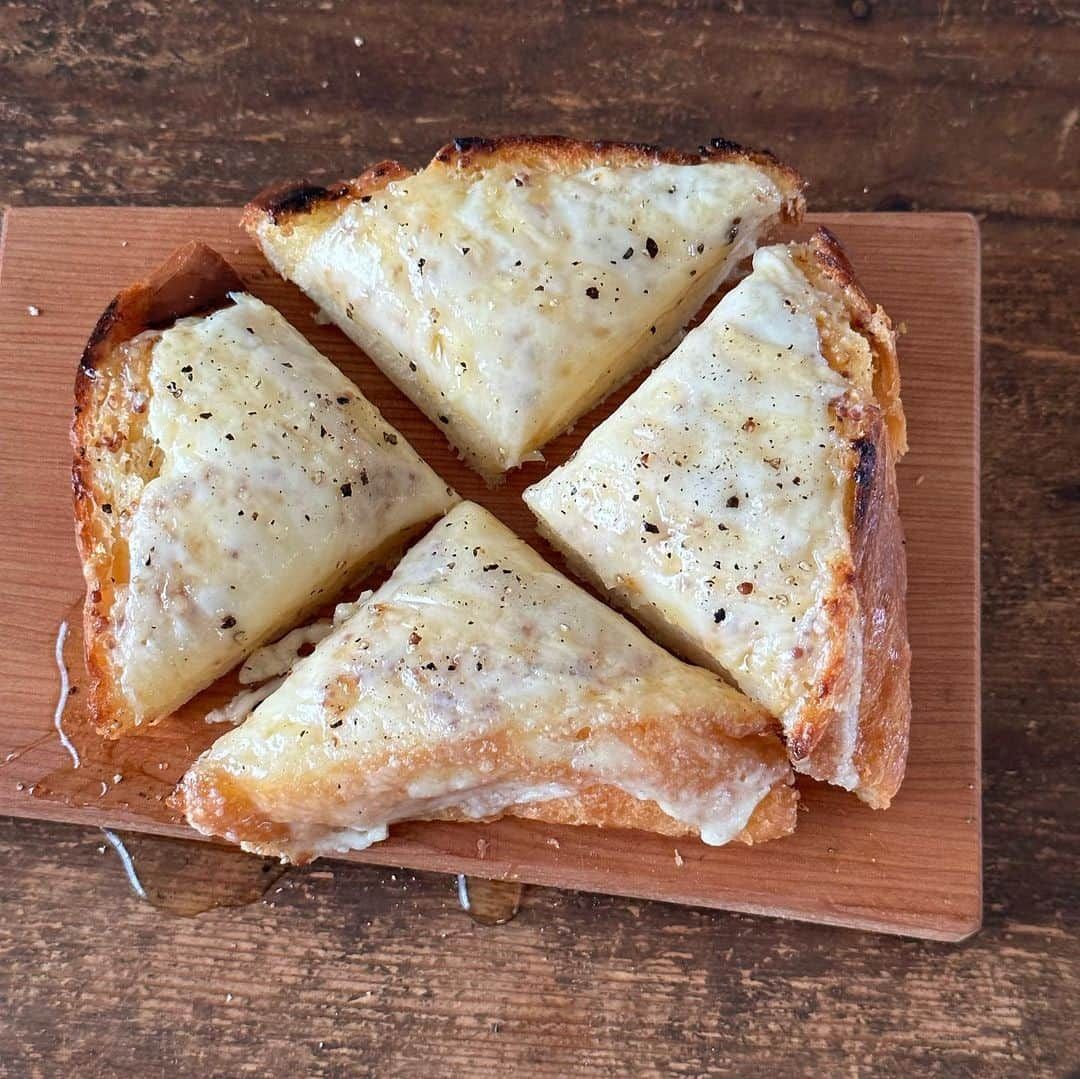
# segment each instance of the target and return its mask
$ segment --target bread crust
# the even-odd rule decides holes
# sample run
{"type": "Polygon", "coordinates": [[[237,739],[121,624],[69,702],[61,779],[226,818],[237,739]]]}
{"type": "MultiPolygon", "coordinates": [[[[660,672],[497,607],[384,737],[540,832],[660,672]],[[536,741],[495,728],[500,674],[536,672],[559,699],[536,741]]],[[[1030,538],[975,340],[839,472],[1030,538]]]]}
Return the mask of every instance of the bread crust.
{"type": "MultiPolygon", "coordinates": [[[[318,856],[318,844],[276,817],[259,802],[258,784],[247,782],[219,760],[191,767],[170,796],[167,803],[203,834],[220,836],[249,850],[303,865],[318,856]]],[[[697,836],[697,830],[670,816],[653,800],[636,797],[611,784],[598,782],[569,795],[545,801],[515,804],[485,819],[467,815],[454,808],[431,812],[420,811],[406,819],[432,819],[474,823],[512,816],[555,824],[650,831],[669,836],[697,836]]],[[[573,786],[575,774],[560,767],[548,772],[527,754],[523,755],[506,734],[496,734],[454,745],[395,750],[388,754],[379,747],[371,756],[353,763],[352,767],[373,776],[398,767],[402,784],[437,758],[440,766],[460,766],[486,758],[515,774],[538,782],[561,781],[573,786]]],[[[777,779],[754,808],[747,823],[733,840],[751,845],[790,835],[795,830],[799,795],[790,773],[777,779]]],[[[626,723],[612,728],[627,738],[637,754],[644,754],[663,774],[679,768],[668,722],[629,716],[626,723]]],[[[767,712],[754,708],[740,737],[759,740],[762,759],[783,760],[784,753],[767,712]]],[[[340,786],[329,768],[308,796],[325,809],[333,809],[340,796],[340,786]]],[[[380,798],[375,789],[365,807],[370,809],[380,798]]],[[[693,715],[683,721],[696,728],[693,715]]],[[[684,778],[692,784],[697,777],[691,773],[684,778]]]]}
{"type": "MultiPolygon", "coordinates": [[[[126,363],[136,379],[139,357],[121,355],[121,348],[144,331],[165,329],[184,316],[207,313],[225,305],[229,293],[245,287],[236,272],[215,250],[195,241],[177,250],[145,280],[134,284],[117,295],[98,320],[80,360],[75,381],[75,402],[70,437],[73,453],[72,480],[77,544],[87,589],[84,611],[85,656],[89,678],[88,711],[100,732],[114,737],[134,724],[135,717],[119,686],[120,672],[114,669],[110,654],[115,628],[112,612],[113,584],[126,573],[124,548],[118,531],[119,514],[112,511],[119,494],[108,472],[96,466],[92,450],[97,446],[137,445],[144,440],[140,415],[123,416],[109,401],[111,376],[126,363]]],[[[139,455],[149,460],[149,446],[139,455]]]]}
{"type": "Polygon", "coordinates": [[[895,331],[887,314],[867,298],[840,243],[830,231],[820,227],[809,243],[809,255],[800,265],[813,286],[841,299],[854,329],[867,341],[873,360],[873,402],[841,419],[844,432],[853,438],[848,512],[852,562],[831,601],[838,607],[833,624],[834,661],[825,677],[836,685],[858,679],[860,694],[854,748],[843,747],[841,724],[828,717],[826,686],[818,686],[821,714],[809,713],[810,736],[802,746],[788,744],[798,769],[818,779],[833,780],[853,767],[857,779],[853,790],[873,808],[887,808],[900,785],[906,765],[910,723],[910,648],[907,636],[906,601],[906,563],[895,466],[907,448],[906,425],[901,399],[895,331]]]}
{"type": "MultiPolygon", "coordinates": [[[[657,164],[694,165],[739,161],[757,165],[769,174],[784,195],[782,218],[786,223],[800,220],[805,212],[804,179],[769,152],[753,150],[717,136],[693,154],[644,143],[605,141],[583,141],[555,135],[519,135],[490,138],[463,137],[452,140],[437,151],[428,166],[464,171],[479,170],[499,162],[571,172],[590,166],[645,166],[657,164]]],[[[244,209],[241,222],[249,232],[268,219],[275,225],[287,226],[309,215],[336,217],[348,201],[369,197],[391,182],[413,175],[412,169],[390,159],[373,166],[358,177],[321,186],[302,181],[271,186],[255,197],[244,209]]]]}

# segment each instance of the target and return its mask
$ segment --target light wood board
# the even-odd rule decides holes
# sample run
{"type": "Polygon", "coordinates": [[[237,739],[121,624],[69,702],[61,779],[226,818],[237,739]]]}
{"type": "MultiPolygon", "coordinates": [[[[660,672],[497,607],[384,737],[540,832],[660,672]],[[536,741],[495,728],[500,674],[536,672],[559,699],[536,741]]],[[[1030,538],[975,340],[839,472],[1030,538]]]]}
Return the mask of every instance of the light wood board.
{"type": "MultiPolygon", "coordinates": [[[[904,787],[888,812],[873,812],[844,792],[800,780],[804,807],[795,836],[759,848],[717,848],[640,833],[562,828],[509,819],[489,825],[414,823],[394,827],[390,840],[349,858],[382,864],[500,877],[950,940],[962,939],[980,926],[982,905],[979,689],[979,597],[978,558],[979,244],[975,221],[962,214],[837,214],[811,218],[829,224],[847,246],[865,288],[904,327],[900,350],[911,450],[900,467],[901,510],[907,537],[914,714],[909,765],[904,787]]],[[[440,433],[333,328],[315,324],[310,303],[272,273],[237,226],[237,210],[190,208],[43,208],[7,210],[0,245],[0,603],[0,813],[192,836],[163,802],[185,766],[209,738],[196,706],[152,732],[105,748],[84,747],[83,769],[76,776],[52,726],[59,681],[54,656],[58,628],[81,595],[82,583],[72,537],[68,433],[75,366],[92,325],[114,294],[189,239],[208,241],[233,262],[256,294],[277,306],[347,373],[463,496],[480,501],[551,558],[519,496],[523,488],[566,457],[617,400],[603,406],[547,449],[548,463],[530,465],[493,492],[451,454],[440,433]]]]}

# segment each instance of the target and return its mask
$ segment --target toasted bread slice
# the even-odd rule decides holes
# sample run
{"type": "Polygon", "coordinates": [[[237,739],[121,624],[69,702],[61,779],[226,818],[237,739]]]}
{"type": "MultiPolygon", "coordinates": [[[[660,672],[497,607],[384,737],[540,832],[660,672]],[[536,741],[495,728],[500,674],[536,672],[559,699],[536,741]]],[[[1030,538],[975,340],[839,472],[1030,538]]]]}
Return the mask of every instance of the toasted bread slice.
{"type": "Polygon", "coordinates": [[[166,716],[257,647],[324,602],[448,508],[457,498],[343,374],[270,307],[242,291],[242,283],[226,262],[205,246],[193,244],[179,252],[147,281],[128,288],[115,299],[96,326],[79,367],[72,434],[77,535],[87,587],[85,630],[91,710],[100,730],[113,735],[166,716]]]}
{"type": "Polygon", "coordinates": [[[419,174],[390,161],[329,189],[299,185],[267,191],[246,208],[243,222],[278,271],[301,287],[445,433],[449,440],[489,482],[526,460],[631,375],[667,352],[711,293],[775,226],[802,214],[801,179],[774,159],[721,141],[692,155],[634,145],[523,137],[496,140],[462,139],[445,146],[419,174]]]}
{"type": "Polygon", "coordinates": [[[892,326],[884,312],[866,301],[836,240],[822,229],[809,244],[763,248],[755,255],[753,272],[723,298],[710,315],[613,415],[590,434],[573,459],[525,492],[543,531],[583,574],[599,584],[675,650],[724,674],[781,720],[796,769],[855,791],[873,807],[887,806],[904,775],[910,715],[909,662],[905,606],[906,571],[894,469],[907,443],[892,326]]]}
{"type": "Polygon", "coordinates": [[[193,764],[178,789],[177,800],[195,829],[292,862],[363,847],[386,837],[388,824],[415,818],[492,819],[509,812],[549,821],[654,829],[670,834],[699,834],[708,843],[759,841],[788,833],[794,826],[796,796],[786,755],[772,718],[708,670],[686,666],[651,642],[626,620],[558,573],[484,509],[463,502],[409,551],[388,581],[297,666],[281,687],[193,764]]]}

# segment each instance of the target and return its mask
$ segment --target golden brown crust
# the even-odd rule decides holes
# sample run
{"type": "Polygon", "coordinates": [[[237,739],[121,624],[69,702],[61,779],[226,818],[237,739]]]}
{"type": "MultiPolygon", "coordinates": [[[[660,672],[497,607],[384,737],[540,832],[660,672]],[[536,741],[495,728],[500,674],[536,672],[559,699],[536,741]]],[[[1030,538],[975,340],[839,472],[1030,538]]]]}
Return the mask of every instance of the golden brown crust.
{"type": "MultiPolygon", "coordinates": [[[[907,450],[905,421],[899,393],[899,373],[892,322],[881,308],[872,304],[857,282],[851,265],[837,239],[822,227],[810,241],[810,256],[800,264],[812,284],[841,298],[852,325],[868,343],[873,361],[873,404],[844,417],[845,433],[853,434],[850,529],[853,564],[849,569],[851,587],[839,588],[834,602],[849,606],[852,595],[857,602],[855,610],[839,612],[831,622],[840,628],[857,616],[856,637],[846,649],[839,647],[832,673],[837,680],[860,678],[861,687],[855,746],[851,762],[857,777],[856,793],[874,808],[886,808],[902,782],[907,756],[911,706],[909,681],[910,659],[906,615],[906,560],[896,478],[896,461],[907,450]]],[[[845,763],[841,724],[820,715],[815,720],[820,737],[799,748],[800,769],[817,778],[833,779],[845,763]]]]}
{"type": "Polygon", "coordinates": [[[81,358],[76,377],[74,414],[70,434],[73,453],[72,479],[77,542],[87,588],[84,616],[86,660],[90,683],[88,708],[100,732],[114,736],[132,725],[135,717],[119,689],[119,673],[112,668],[109,651],[115,624],[112,615],[113,585],[127,576],[126,549],[118,532],[119,504],[124,497],[108,470],[98,466],[98,451],[126,448],[147,467],[152,455],[140,413],[118,405],[113,396],[114,377],[123,367],[131,380],[144,378],[148,357],[123,347],[145,330],[165,328],[180,318],[211,310],[223,304],[229,292],[244,288],[239,276],[224,259],[204,244],[192,243],[174,252],[149,278],[126,289],[116,297],[98,320],[81,358]]]}
{"type": "MultiPolygon", "coordinates": [[[[490,763],[489,776],[501,775],[524,784],[562,783],[573,787],[580,779],[571,768],[540,762],[514,739],[513,732],[505,730],[455,744],[422,744],[409,749],[375,744],[356,758],[317,769],[304,780],[304,802],[319,807],[331,821],[347,802],[342,794],[357,774],[380,778],[363,801],[363,810],[376,820],[399,801],[399,793],[418,775],[435,765],[442,769],[467,768],[482,760],[490,763]]],[[[632,716],[609,730],[658,776],[666,788],[708,791],[730,769],[783,764],[785,749],[774,733],[774,722],[764,710],[747,702],[746,715],[720,721],[710,716],[647,718],[632,716]],[[707,754],[700,756],[701,745],[710,747],[707,754]],[[679,737],[690,733],[688,743],[679,737]]],[[[226,764],[204,760],[187,772],[168,801],[201,833],[219,836],[261,854],[285,857],[299,864],[315,856],[309,842],[257,804],[259,783],[234,775],[226,764]]],[[[563,798],[514,806],[487,819],[510,815],[552,823],[643,830],[674,836],[695,835],[696,831],[666,814],[655,801],[637,798],[610,784],[598,783],[563,798]]],[[[749,845],[785,836],[795,829],[798,795],[789,772],[765,793],[736,839],[749,845]]],[[[432,814],[417,811],[416,819],[477,820],[451,808],[432,814]]],[[[262,793],[273,800],[273,787],[262,793]]]]}
{"type": "Polygon", "coordinates": [[[854,328],[866,339],[873,357],[874,375],[873,390],[876,403],[886,420],[892,444],[897,460],[907,452],[906,423],[900,396],[900,381],[895,332],[891,319],[881,307],[872,303],[857,281],[853,268],[841,244],[832,232],[820,225],[808,243],[814,259],[804,261],[802,267],[811,281],[819,288],[826,288],[838,295],[844,303],[854,328]]]}
{"type": "MultiPolygon", "coordinates": [[[[222,768],[189,770],[167,800],[169,807],[186,816],[189,822],[203,834],[218,836],[257,852],[275,855],[290,843],[291,833],[288,825],[270,820],[257,807],[244,785],[222,768]]],[[[312,860],[310,854],[306,857],[294,857],[290,859],[296,865],[312,860]]]]}
{"type": "MultiPolygon", "coordinates": [[[[575,796],[514,807],[508,811],[510,815],[552,824],[640,830],[675,837],[695,835],[691,828],[669,816],[654,801],[637,799],[614,786],[597,785],[575,796]]],[[[791,834],[795,828],[799,793],[794,786],[778,785],[765,796],[752,813],[749,823],[735,839],[750,846],[791,834]]]]}
{"type": "MultiPolygon", "coordinates": [[[[910,649],[907,636],[906,599],[906,562],[895,472],[895,455],[887,424],[878,416],[860,447],[860,463],[856,473],[856,509],[852,529],[855,582],[861,616],[861,691],[856,742],[853,761],[858,780],[856,793],[873,808],[887,808],[903,780],[908,748],[911,706],[910,697],[910,649]]],[[[838,748],[828,732],[808,760],[808,774],[828,779],[836,767],[838,748]]]]}
{"type": "MultiPolygon", "coordinates": [[[[435,155],[427,168],[438,167],[459,170],[479,170],[499,161],[570,172],[597,165],[611,166],[665,164],[692,165],[740,161],[759,166],[773,178],[783,195],[782,219],[786,222],[800,221],[805,210],[803,177],[767,152],[748,149],[718,137],[692,154],[647,144],[603,141],[589,142],[551,135],[524,135],[492,138],[466,137],[447,142],[435,155]]],[[[242,223],[250,232],[267,219],[279,226],[288,226],[312,214],[336,214],[350,200],[369,197],[392,181],[412,175],[411,171],[396,161],[385,161],[371,168],[357,178],[320,186],[305,182],[278,184],[263,191],[244,208],[242,223]]]]}
{"type": "MultiPolygon", "coordinates": [[[[249,793],[224,769],[189,772],[168,799],[168,804],[205,834],[219,836],[259,853],[278,856],[295,846],[289,825],[271,820],[257,808],[249,793]]],[[[599,784],[574,796],[512,807],[504,814],[559,825],[641,830],[676,837],[696,835],[692,829],[666,814],[654,801],[637,799],[616,787],[599,784]]],[[[777,784],[756,806],[746,827],[735,839],[749,846],[786,836],[795,830],[799,797],[795,785],[777,784]]],[[[437,819],[475,823],[475,819],[448,810],[437,819]]],[[[302,865],[314,856],[310,851],[305,854],[290,853],[288,861],[302,865]]]]}

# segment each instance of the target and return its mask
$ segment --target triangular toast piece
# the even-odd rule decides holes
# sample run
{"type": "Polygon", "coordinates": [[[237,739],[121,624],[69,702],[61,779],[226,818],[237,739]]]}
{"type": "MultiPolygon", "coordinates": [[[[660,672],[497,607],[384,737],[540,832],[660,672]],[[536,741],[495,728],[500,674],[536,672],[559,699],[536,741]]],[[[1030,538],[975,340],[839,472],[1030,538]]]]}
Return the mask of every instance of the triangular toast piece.
{"type": "Polygon", "coordinates": [[[72,434],[77,535],[87,586],[85,629],[91,713],[102,732],[116,734],[166,716],[260,645],[327,601],[453,504],[457,498],[341,372],[270,307],[247,294],[235,272],[211,249],[195,243],[180,251],[148,280],[122,292],[100,319],[79,366],[72,434]]]}
{"type": "Polygon", "coordinates": [[[244,223],[278,271],[301,287],[443,431],[453,445],[490,481],[523,462],[625,380],[669,351],[706,299],[781,221],[798,219],[803,208],[800,177],[768,155],[749,152],[719,140],[695,155],[637,145],[581,142],[553,137],[458,140],[444,147],[424,170],[414,174],[396,162],[385,162],[354,180],[323,188],[302,185],[268,190],[245,209],[244,223]]]}
{"type": "Polygon", "coordinates": [[[674,650],[729,676],[741,689],[781,719],[796,769],[855,791],[873,807],[886,807],[904,776],[910,714],[905,561],[894,462],[907,449],[893,332],[886,314],[866,301],[837,242],[822,229],[809,244],[760,249],[752,271],[616,412],[590,434],[573,459],[524,493],[542,531],[586,577],[604,588],[674,650]]]}
{"type": "Polygon", "coordinates": [[[461,503],[408,552],[387,582],[296,666],[282,686],[197,760],[178,787],[177,799],[194,828],[293,861],[364,847],[386,837],[389,823],[416,818],[485,819],[516,813],[550,821],[651,828],[670,834],[699,834],[706,842],[759,841],[792,831],[797,798],[785,752],[770,716],[710,672],[685,665],[648,640],[629,622],[557,572],[489,513],[473,503],[461,503]]]}

